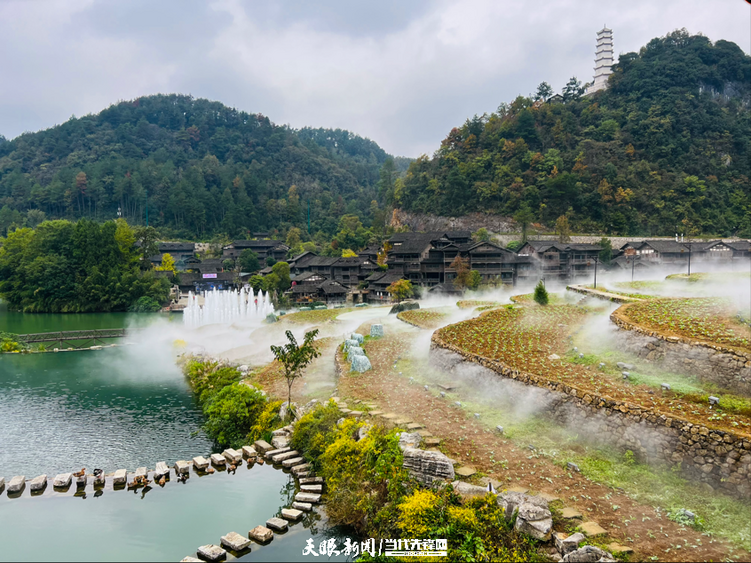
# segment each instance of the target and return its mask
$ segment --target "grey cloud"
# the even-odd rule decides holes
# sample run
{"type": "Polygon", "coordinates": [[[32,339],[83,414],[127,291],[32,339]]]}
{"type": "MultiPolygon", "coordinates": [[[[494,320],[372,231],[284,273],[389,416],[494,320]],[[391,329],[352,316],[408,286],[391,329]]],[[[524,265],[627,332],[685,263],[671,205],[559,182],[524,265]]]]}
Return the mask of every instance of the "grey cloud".
{"type": "Polygon", "coordinates": [[[96,112],[119,100],[160,92],[179,92],[214,99],[246,111],[266,114],[274,121],[294,126],[341,127],[371,138],[391,153],[413,156],[434,151],[450,129],[474,114],[494,111],[500,103],[531,92],[545,79],[558,91],[573,74],[583,81],[591,80],[596,31],[606,24],[614,30],[616,52],[636,51],[652,38],[682,27],[749,48],[749,6],[738,0],[677,0],[614,2],[564,0],[534,3],[518,0],[492,0],[388,2],[309,1],[243,2],[235,0],[198,1],[8,0],[0,4],[0,132],[8,138],[65,121],[70,115],[96,112]]]}

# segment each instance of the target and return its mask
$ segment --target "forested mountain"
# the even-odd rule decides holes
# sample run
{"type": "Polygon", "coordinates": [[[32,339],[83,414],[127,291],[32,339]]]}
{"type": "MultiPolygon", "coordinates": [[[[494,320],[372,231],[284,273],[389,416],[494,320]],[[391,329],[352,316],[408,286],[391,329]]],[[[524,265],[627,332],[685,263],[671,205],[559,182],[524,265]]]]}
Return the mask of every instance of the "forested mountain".
{"type": "Polygon", "coordinates": [[[577,231],[643,235],[671,235],[676,232],[751,236],[751,203],[749,192],[751,133],[751,59],[736,44],[721,40],[713,43],[703,36],[681,30],[651,41],[637,53],[622,54],[610,79],[609,89],[584,98],[580,83],[573,78],[564,90],[562,99],[554,98],[548,84],[541,84],[536,96],[519,98],[498,108],[497,112],[468,120],[464,125],[451,131],[432,158],[423,156],[412,163],[403,181],[396,181],[388,188],[388,203],[407,210],[455,216],[472,211],[495,211],[527,221],[539,221],[552,225],[563,214],[577,231]]]}
{"type": "Polygon", "coordinates": [[[245,237],[248,231],[287,230],[294,225],[307,231],[308,210],[310,206],[311,233],[335,234],[343,214],[357,214],[368,227],[378,206],[374,204],[380,168],[388,156],[376,143],[343,130],[305,129],[298,131],[274,124],[265,116],[241,112],[218,103],[179,95],[155,95],[113,105],[96,115],[74,118],[59,126],[35,133],[27,133],[9,141],[0,137],[0,237],[12,226],[34,226],[46,218],[108,220],[120,215],[133,225],[148,223],[166,236],[204,239],[219,233],[231,237],[245,237]]]}

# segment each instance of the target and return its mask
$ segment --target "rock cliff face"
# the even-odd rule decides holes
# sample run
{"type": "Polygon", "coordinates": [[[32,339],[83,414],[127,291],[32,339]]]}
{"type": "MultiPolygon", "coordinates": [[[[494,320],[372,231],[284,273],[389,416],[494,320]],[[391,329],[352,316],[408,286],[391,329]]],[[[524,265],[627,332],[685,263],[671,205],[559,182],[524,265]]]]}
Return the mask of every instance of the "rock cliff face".
{"type": "Polygon", "coordinates": [[[485,228],[492,232],[499,233],[511,233],[519,230],[511,218],[494,214],[474,213],[458,217],[446,217],[408,212],[400,209],[394,209],[390,224],[393,228],[407,227],[412,231],[468,230],[474,232],[481,228],[485,228]]]}

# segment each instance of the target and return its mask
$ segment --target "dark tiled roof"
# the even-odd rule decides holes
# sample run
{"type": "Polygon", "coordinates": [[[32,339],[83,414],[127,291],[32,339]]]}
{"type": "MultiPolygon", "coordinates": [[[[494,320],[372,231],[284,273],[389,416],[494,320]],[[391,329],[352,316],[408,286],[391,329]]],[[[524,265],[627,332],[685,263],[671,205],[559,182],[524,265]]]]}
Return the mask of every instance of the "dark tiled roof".
{"type": "Polygon", "coordinates": [[[427,291],[430,293],[440,293],[455,294],[459,294],[463,293],[462,290],[456,288],[453,283],[442,283],[432,287],[427,291]]]}
{"type": "Polygon", "coordinates": [[[646,240],[642,246],[649,246],[660,253],[666,253],[664,252],[673,253],[688,252],[688,247],[681,243],[669,240],[646,240]]]}
{"type": "Polygon", "coordinates": [[[336,257],[316,256],[310,260],[306,264],[306,266],[331,266],[340,259],[336,257]]]}
{"type": "Polygon", "coordinates": [[[324,277],[320,274],[315,272],[304,272],[300,274],[292,277],[291,280],[299,283],[308,279],[318,277],[324,277]]]}
{"type": "Polygon", "coordinates": [[[232,243],[233,248],[250,248],[252,247],[261,248],[265,247],[272,248],[279,246],[287,247],[281,241],[277,240],[237,240],[232,243]]]}
{"type": "Polygon", "coordinates": [[[727,243],[724,243],[733,249],[737,251],[747,251],[751,250],[751,241],[745,240],[736,241],[727,243]]]}
{"type": "Polygon", "coordinates": [[[171,242],[159,242],[158,247],[160,253],[167,253],[176,251],[191,252],[195,252],[195,243],[171,242]]]}
{"type": "Polygon", "coordinates": [[[318,286],[324,293],[328,295],[335,294],[344,294],[348,293],[348,289],[343,286],[337,282],[328,280],[323,282],[318,286]]]}

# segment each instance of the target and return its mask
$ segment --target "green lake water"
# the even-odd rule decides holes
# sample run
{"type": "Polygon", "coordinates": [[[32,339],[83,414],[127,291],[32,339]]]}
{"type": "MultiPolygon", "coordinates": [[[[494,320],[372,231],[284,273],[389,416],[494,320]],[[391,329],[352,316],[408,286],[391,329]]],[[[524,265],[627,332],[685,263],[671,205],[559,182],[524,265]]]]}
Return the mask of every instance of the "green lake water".
{"type": "MultiPolygon", "coordinates": [[[[139,341],[112,339],[120,346],[101,350],[34,354],[4,354],[0,358],[0,476],[24,475],[29,479],[45,473],[50,479],[60,473],[101,467],[107,474],[121,468],[154,467],[158,460],[172,465],[176,460],[212,453],[212,444],[199,429],[204,420],[175,361],[177,350],[171,345],[183,329],[181,316],[114,314],[35,315],[9,312],[0,303],[0,330],[19,334],[97,328],[148,327],[139,341]]],[[[144,496],[123,490],[114,492],[109,485],[97,496],[89,485],[85,496],[55,492],[50,485],[43,495],[32,497],[27,488],[19,498],[9,498],[5,490],[0,497],[0,561],[177,561],[205,543],[219,544],[221,536],[233,530],[243,535],[290,504],[290,477],[281,471],[257,464],[252,470],[240,469],[235,476],[222,473],[200,477],[194,474],[186,484],[171,482],[163,488],[156,486],[144,496]]],[[[318,543],[332,532],[321,518],[310,517],[266,546],[256,546],[242,558],[254,561],[310,560],[301,553],[309,537],[318,543]]]]}

